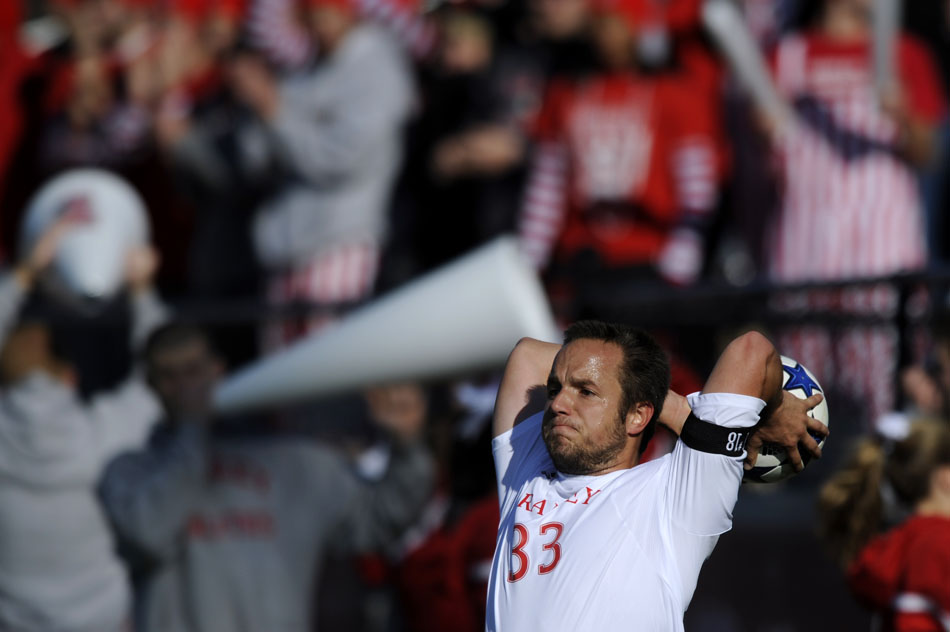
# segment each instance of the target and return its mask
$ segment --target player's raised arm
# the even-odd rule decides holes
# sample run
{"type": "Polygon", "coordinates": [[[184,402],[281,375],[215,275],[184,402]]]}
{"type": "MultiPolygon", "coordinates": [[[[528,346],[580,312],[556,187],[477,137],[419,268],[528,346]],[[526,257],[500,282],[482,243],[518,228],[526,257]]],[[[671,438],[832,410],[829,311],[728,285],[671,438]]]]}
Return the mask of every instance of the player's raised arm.
{"type": "MultiPolygon", "coordinates": [[[[704,388],[703,393],[730,393],[755,397],[766,402],[767,406],[763,413],[780,402],[782,377],[782,369],[779,355],[769,340],[757,332],[748,332],[733,340],[721,354],[704,388]]],[[[679,436],[691,411],[687,398],[670,390],[667,396],[658,421],[679,436]]]]}
{"type": "Polygon", "coordinates": [[[731,393],[755,397],[766,402],[765,412],[781,404],[782,368],[780,357],[776,349],[766,337],[757,332],[748,332],[734,339],[721,354],[703,389],[703,393],[731,393]]]}
{"type": "MultiPolygon", "coordinates": [[[[806,412],[822,401],[819,393],[803,401],[782,389],[782,367],[779,353],[767,338],[756,332],[748,332],[733,340],[724,350],[703,389],[704,394],[729,393],[755,397],[767,403],[760,416],[761,420],[748,440],[746,463],[753,463],[763,442],[779,444],[787,450],[797,470],[802,469],[799,447],[799,442],[818,459],[821,455],[820,447],[808,431],[823,436],[827,434],[827,427],[808,416],[806,412]]],[[[691,410],[686,398],[671,391],[666,400],[658,421],[680,435],[691,410]]]]}
{"type": "Polygon", "coordinates": [[[494,411],[493,436],[499,436],[530,416],[543,410],[546,402],[546,384],[552,365],[561,345],[523,337],[517,344],[509,356],[499,389],[494,411]]]}
{"type": "Polygon", "coordinates": [[[823,436],[827,435],[827,427],[806,414],[823,399],[821,393],[802,400],[782,389],[783,370],[779,353],[768,339],[755,332],[749,332],[733,341],[719,359],[704,389],[703,393],[728,392],[751,395],[766,401],[767,405],[761,415],[761,420],[747,442],[747,467],[754,463],[760,446],[765,442],[777,444],[785,448],[796,470],[800,472],[804,468],[798,446],[803,445],[815,458],[821,458],[821,451],[812,434],[823,436]]]}

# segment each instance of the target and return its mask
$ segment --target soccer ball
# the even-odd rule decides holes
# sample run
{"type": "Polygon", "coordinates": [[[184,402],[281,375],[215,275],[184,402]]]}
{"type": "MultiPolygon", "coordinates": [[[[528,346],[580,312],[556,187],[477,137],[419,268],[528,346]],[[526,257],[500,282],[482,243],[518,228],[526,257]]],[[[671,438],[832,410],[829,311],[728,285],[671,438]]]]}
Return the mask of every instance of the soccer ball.
{"type": "MultiPolygon", "coordinates": [[[[767,443],[762,445],[753,468],[744,472],[744,482],[774,483],[795,474],[795,470],[786,453],[785,449],[777,445],[767,443]]],[[[780,356],[783,367],[783,388],[799,398],[804,399],[816,393],[825,393],[812,373],[798,362],[785,356],[780,356]]],[[[828,402],[824,399],[808,414],[828,427],[829,423],[828,402]]],[[[803,449],[799,449],[805,466],[810,459],[810,455],[803,449]]],[[[824,438],[813,435],[821,448],[824,444],[824,438]]]]}

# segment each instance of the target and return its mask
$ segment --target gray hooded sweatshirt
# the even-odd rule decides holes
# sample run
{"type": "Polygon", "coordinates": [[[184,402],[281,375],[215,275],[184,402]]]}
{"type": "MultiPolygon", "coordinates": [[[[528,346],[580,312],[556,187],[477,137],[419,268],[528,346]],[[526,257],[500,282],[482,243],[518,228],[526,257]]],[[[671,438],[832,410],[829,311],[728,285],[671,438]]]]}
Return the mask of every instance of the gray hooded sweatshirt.
{"type": "MultiPolygon", "coordinates": [[[[119,630],[130,614],[130,591],[125,571],[114,551],[114,540],[94,490],[107,460],[121,451],[144,442],[150,427],[160,416],[158,403],[139,379],[132,377],[113,392],[97,396],[89,403],[81,401],[73,388],[39,370],[0,392],[0,629],[22,632],[107,632],[119,630]]],[[[24,294],[12,277],[0,279],[0,345],[12,325],[24,294]]],[[[138,337],[160,321],[163,311],[154,296],[144,295],[134,301],[135,331],[138,337]]]]}
{"type": "Polygon", "coordinates": [[[419,444],[394,445],[386,474],[376,483],[363,482],[339,453],[300,438],[223,436],[219,426],[212,433],[202,424],[189,422],[158,427],[147,450],[125,454],[110,464],[100,491],[110,516],[127,546],[151,563],[152,570],[142,591],[141,632],[310,632],[320,561],[329,552],[352,552],[383,548],[414,523],[433,488],[434,466],[428,451],[419,444]]]}
{"type": "Polygon", "coordinates": [[[288,177],[279,192],[265,203],[257,214],[253,234],[258,255],[267,268],[278,269],[307,261],[333,246],[343,244],[378,244],[385,237],[389,195],[400,165],[403,126],[409,116],[413,98],[412,76],[405,52],[393,36],[382,27],[364,22],[353,29],[337,49],[312,69],[287,78],[281,85],[281,109],[266,129],[269,145],[288,177]]]}

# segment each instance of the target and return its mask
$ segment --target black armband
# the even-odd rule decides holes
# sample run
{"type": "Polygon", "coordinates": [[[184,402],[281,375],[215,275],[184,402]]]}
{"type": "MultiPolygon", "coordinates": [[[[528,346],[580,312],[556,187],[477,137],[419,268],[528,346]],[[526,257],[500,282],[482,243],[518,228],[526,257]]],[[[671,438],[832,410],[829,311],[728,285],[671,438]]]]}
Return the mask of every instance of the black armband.
{"type": "Polygon", "coordinates": [[[754,428],[727,428],[703,421],[691,412],[684,424],[679,438],[690,448],[698,451],[734,457],[739,457],[743,454],[747,439],[754,428]]]}

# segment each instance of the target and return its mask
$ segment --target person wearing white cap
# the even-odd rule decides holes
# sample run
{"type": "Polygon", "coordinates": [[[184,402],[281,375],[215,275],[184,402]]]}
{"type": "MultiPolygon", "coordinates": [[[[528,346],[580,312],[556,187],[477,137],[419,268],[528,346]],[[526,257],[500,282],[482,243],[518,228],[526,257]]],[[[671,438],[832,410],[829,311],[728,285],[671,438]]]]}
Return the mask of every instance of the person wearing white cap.
{"type": "MultiPolygon", "coordinates": [[[[134,372],[121,386],[84,402],[77,393],[75,369],[56,353],[51,330],[40,322],[16,322],[19,309],[38,276],[50,265],[72,220],[67,218],[54,221],[40,236],[12,272],[0,277],[0,502],[0,629],[21,631],[110,632],[126,629],[131,611],[130,590],[126,572],[115,551],[115,542],[94,490],[104,466],[115,454],[142,442],[160,412],[157,402],[134,372]]],[[[157,259],[148,248],[133,251],[125,271],[134,313],[133,344],[164,318],[164,310],[150,287],[157,259]]]]}

